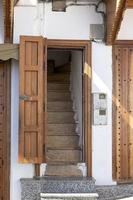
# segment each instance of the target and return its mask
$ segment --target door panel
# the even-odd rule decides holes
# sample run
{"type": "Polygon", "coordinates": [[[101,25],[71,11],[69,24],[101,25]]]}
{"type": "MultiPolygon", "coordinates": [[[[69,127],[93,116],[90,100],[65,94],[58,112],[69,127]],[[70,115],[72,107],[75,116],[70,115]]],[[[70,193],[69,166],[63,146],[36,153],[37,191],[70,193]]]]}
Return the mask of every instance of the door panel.
{"type": "Polygon", "coordinates": [[[113,118],[115,118],[114,130],[115,140],[114,144],[116,145],[115,152],[115,158],[116,160],[114,169],[116,169],[115,173],[114,171],[115,176],[114,178],[118,181],[124,181],[133,180],[133,47],[125,46],[116,46],[115,48],[114,55],[115,59],[114,68],[114,72],[113,76],[114,80],[114,97],[113,95],[114,103],[114,114],[113,118]]]}
{"type": "MultiPolygon", "coordinates": [[[[46,77],[47,72],[46,69],[46,64],[45,60],[47,56],[45,51],[46,45],[46,41],[42,37],[30,36],[21,36],[20,49],[20,126],[19,149],[19,161],[23,163],[36,163],[38,164],[43,162],[44,154],[43,150],[44,146],[44,142],[45,128],[44,120],[45,114],[43,113],[44,105],[46,103],[45,98],[46,94],[44,80],[46,77]]],[[[46,109],[45,112],[46,114],[46,109]]]]}

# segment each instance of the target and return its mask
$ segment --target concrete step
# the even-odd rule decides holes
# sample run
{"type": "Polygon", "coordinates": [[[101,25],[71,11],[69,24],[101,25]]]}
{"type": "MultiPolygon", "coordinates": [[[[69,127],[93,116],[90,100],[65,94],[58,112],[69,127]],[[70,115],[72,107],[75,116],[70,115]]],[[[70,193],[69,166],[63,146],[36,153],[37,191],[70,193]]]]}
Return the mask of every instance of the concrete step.
{"type": "Polygon", "coordinates": [[[47,87],[49,92],[49,90],[65,90],[69,91],[70,84],[69,83],[65,83],[53,82],[55,83],[48,82],[47,87]]]}
{"type": "Polygon", "coordinates": [[[48,75],[48,82],[59,82],[64,83],[65,82],[69,83],[70,79],[70,74],[68,73],[64,74],[66,73],[54,73],[50,75],[48,75]]]}
{"type": "Polygon", "coordinates": [[[68,92],[66,91],[67,92],[62,91],[64,92],[56,91],[48,91],[48,102],[55,101],[71,101],[71,96],[70,92],[68,92]]]}
{"type": "Polygon", "coordinates": [[[69,178],[65,177],[66,178],[57,177],[53,176],[55,177],[43,176],[45,177],[34,179],[21,179],[22,199],[23,200],[29,199],[31,200],[40,199],[40,193],[63,193],[67,194],[72,193],[79,193],[77,194],[87,193],[89,196],[89,193],[94,193],[96,192],[95,185],[95,181],[93,178],[79,177],[78,178],[76,177],[69,178]],[[34,191],[33,189],[34,187],[34,191]]]}
{"type": "Polygon", "coordinates": [[[79,136],[75,134],[73,135],[66,135],[50,136],[48,134],[46,141],[48,142],[46,143],[47,147],[48,147],[55,148],[53,147],[60,148],[67,148],[67,147],[71,148],[75,148],[79,146],[79,136]]]}
{"type": "Polygon", "coordinates": [[[46,148],[47,150],[46,157],[47,163],[56,164],[66,163],[67,164],[74,163],[74,164],[79,162],[81,161],[80,158],[80,153],[81,153],[79,149],[54,149],[46,148]]]}
{"type": "Polygon", "coordinates": [[[66,193],[68,194],[64,193],[57,193],[59,194],[55,193],[42,193],[40,194],[41,200],[68,200],[66,199],[71,200],[97,200],[98,198],[98,194],[96,193],[66,193]]]}
{"type": "Polygon", "coordinates": [[[83,175],[82,171],[79,169],[77,165],[49,165],[49,163],[46,167],[45,177],[46,176],[52,176],[67,177],[82,177],[83,175]]]}
{"type": "Polygon", "coordinates": [[[63,134],[64,135],[75,132],[76,128],[76,127],[75,123],[71,124],[48,124],[48,135],[54,135],[61,134],[59,135],[63,134]]]}
{"type": "Polygon", "coordinates": [[[59,123],[63,124],[61,123],[67,124],[65,123],[70,123],[70,124],[75,122],[74,119],[74,113],[72,112],[48,112],[48,124],[59,124],[57,123],[61,124],[59,123]]]}
{"type": "Polygon", "coordinates": [[[52,102],[48,102],[48,111],[72,111],[72,107],[73,107],[72,101],[50,101],[52,102]]]}

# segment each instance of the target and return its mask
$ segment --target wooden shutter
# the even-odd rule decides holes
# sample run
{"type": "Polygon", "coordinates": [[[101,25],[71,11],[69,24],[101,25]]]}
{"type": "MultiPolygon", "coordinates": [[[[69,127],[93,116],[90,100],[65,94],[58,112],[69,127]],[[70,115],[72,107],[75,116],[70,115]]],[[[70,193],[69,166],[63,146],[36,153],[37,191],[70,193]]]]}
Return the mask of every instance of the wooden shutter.
{"type": "Polygon", "coordinates": [[[19,149],[19,161],[23,163],[41,163],[43,159],[44,131],[44,115],[43,111],[44,103],[44,69],[45,71],[44,57],[46,58],[44,50],[45,43],[43,37],[21,36],[20,45],[20,69],[19,73],[20,81],[20,126],[19,149]]]}
{"type": "Polygon", "coordinates": [[[115,163],[114,171],[115,169],[114,176],[119,181],[125,181],[133,179],[133,47],[129,46],[117,46],[115,47],[114,58],[115,58],[113,78],[114,78],[114,97],[113,95],[114,103],[114,113],[113,120],[114,134],[113,132],[114,138],[114,144],[116,147],[112,149],[114,149],[114,157],[116,162],[112,161],[115,163]]]}

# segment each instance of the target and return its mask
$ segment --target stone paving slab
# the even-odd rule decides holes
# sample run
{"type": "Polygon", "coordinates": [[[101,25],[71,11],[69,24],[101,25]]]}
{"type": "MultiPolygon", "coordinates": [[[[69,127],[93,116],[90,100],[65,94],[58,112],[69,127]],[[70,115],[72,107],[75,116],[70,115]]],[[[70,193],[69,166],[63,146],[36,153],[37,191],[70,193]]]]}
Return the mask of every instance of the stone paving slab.
{"type": "Polygon", "coordinates": [[[133,200],[133,184],[120,184],[122,185],[110,186],[96,186],[96,192],[99,194],[99,198],[97,199],[102,200],[118,200],[116,199],[123,200],[133,200]],[[132,198],[127,198],[130,197],[132,198]],[[127,199],[124,199],[125,198],[127,199]]]}

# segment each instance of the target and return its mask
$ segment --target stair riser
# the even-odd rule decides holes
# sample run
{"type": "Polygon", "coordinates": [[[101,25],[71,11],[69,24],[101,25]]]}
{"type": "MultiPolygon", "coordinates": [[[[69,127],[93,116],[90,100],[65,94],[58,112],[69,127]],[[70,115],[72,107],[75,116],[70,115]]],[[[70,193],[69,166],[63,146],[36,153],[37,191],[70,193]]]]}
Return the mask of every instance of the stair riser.
{"type": "Polygon", "coordinates": [[[74,114],[71,112],[48,112],[48,123],[50,124],[54,124],[58,123],[56,124],[61,123],[59,124],[66,123],[74,123],[75,122],[74,119],[74,114]]]}
{"type": "Polygon", "coordinates": [[[68,84],[60,84],[52,83],[48,83],[48,87],[47,85],[48,91],[51,90],[65,90],[69,91],[69,89],[70,85],[68,84]]]}
{"type": "Polygon", "coordinates": [[[76,129],[76,128],[75,124],[48,124],[48,135],[52,135],[63,134],[63,135],[71,133],[75,131],[76,129]]]}
{"type": "Polygon", "coordinates": [[[79,177],[83,176],[82,171],[79,169],[78,168],[76,165],[47,165],[46,170],[46,171],[45,175],[50,176],[59,176],[66,177],[70,177],[74,176],[79,177]]]}
{"type": "Polygon", "coordinates": [[[76,136],[47,136],[47,146],[50,147],[55,148],[53,147],[60,148],[64,148],[62,147],[66,148],[68,147],[71,148],[78,147],[79,139],[79,137],[75,135],[76,136]]]}
{"type": "Polygon", "coordinates": [[[69,92],[63,93],[65,92],[48,92],[48,102],[53,101],[71,101],[71,96],[69,92]]]}
{"type": "Polygon", "coordinates": [[[95,193],[96,191],[95,187],[95,183],[94,179],[82,178],[77,179],[73,178],[62,178],[54,177],[49,179],[49,177],[46,177],[37,181],[34,177],[34,179],[21,179],[22,196],[22,200],[26,200],[26,199],[30,200],[41,199],[36,197],[40,197],[40,193],[93,193],[91,192],[95,193]],[[34,187],[34,192],[33,190],[34,187]]]}
{"type": "Polygon", "coordinates": [[[54,70],[57,72],[62,73],[66,73],[67,71],[67,73],[71,71],[71,67],[70,64],[66,64],[63,66],[58,67],[54,70]]]}
{"type": "Polygon", "coordinates": [[[68,74],[52,74],[54,75],[49,75],[48,78],[48,82],[61,82],[62,83],[71,81],[70,80],[70,75],[68,74]]]}
{"type": "Polygon", "coordinates": [[[80,162],[80,151],[78,150],[48,150],[47,153],[47,163],[55,163],[53,164],[58,163],[73,163],[77,162],[76,163],[80,162]]]}
{"type": "Polygon", "coordinates": [[[72,102],[63,102],[59,101],[61,102],[48,102],[48,111],[72,111],[72,102]]]}

